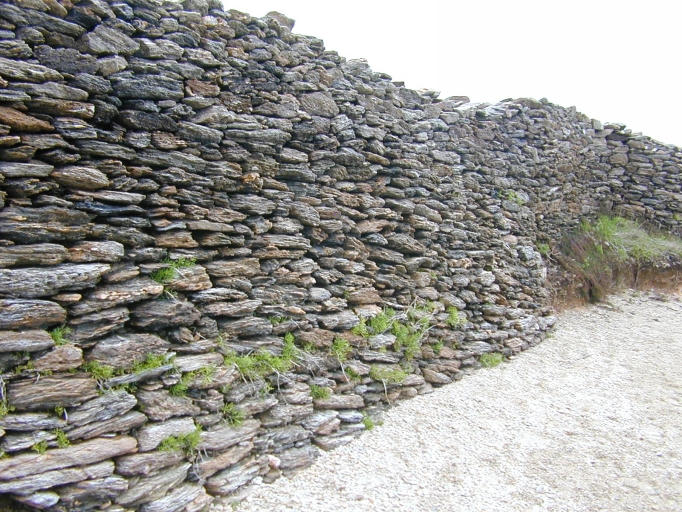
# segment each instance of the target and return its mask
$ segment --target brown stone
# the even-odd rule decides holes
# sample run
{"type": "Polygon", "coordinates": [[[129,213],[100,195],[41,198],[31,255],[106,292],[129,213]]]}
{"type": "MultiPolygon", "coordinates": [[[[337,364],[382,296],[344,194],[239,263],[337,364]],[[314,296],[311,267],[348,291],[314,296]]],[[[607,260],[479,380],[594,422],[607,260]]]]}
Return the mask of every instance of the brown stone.
{"type": "Polygon", "coordinates": [[[66,316],[66,311],[60,306],[53,302],[41,300],[4,299],[0,301],[0,329],[27,329],[44,327],[64,323],[66,316]]]}
{"type": "Polygon", "coordinates": [[[95,361],[118,368],[127,368],[133,365],[137,361],[142,360],[149,354],[162,354],[166,352],[170,343],[159,337],[151,334],[130,334],[121,335],[114,335],[98,341],[97,343],[87,356],[87,361],[95,361]]]}
{"type": "Polygon", "coordinates": [[[203,460],[198,464],[197,475],[200,478],[207,478],[219,471],[232,465],[237,463],[249,454],[253,448],[253,443],[247,442],[231,448],[215,457],[203,460]]]}
{"type": "Polygon", "coordinates": [[[79,189],[92,190],[100,189],[109,185],[109,180],[105,174],[98,170],[90,167],[78,166],[70,166],[56,169],[51,173],[51,177],[61,185],[68,187],[79,189]]]}
{"type": "Polygon", "coordinates": [[[83,361],[82,353],[82,349],[72,344],[68,343],[63,345],[54,347],[54,349],[33,361],[35,369],[41,371],[65,371],[77,368],[82,365],[83,361]]]}
{"type": "Polygon", "coordinates": [[[54,128],[50,123],[25,114],[15,109],[7,107],[0,107],[0,123],[6,124],[13,128],[14,130],[22,132],[31,132],[52,131],[54,128]]]}
{"type": "Polygon", "coordinates": [[[135,451],[137,443],[134,438],[127,436],[100,438],[80,443],[64,448],[49,450],[43,454],[29,453],[18,455],[9,459],[0,459],[0,481],[6,481],[40,473],[75,466],[82,466],[98,462],[135,451]]]}
{"type": "Polygon", "coordinates": [[[98,395],[95,380],[89,377],[70,376],[45,376],[38,380],[23,380],[10,383],[8,395],[9,403],[18,410],[29,410],[52,409],[57,406],[74,406],[98,395]]]}
{"type": "Polygon", "coordinates": [[[30,245],[24,245],[0,247],[0,267],[43,265],[55,265],[61,263],[66,257],[66,251],[65,247],[55,244],[32,244],[30,245]]]}
{"type": "Polygon", "coordinates": [[[0,352],[34,352],[44,350],[52,347],[54,343],[50,335],[45,330],[26,330],[21,332],[7,331],[0,331],[0,352]]]}
{"type": "Polygon", "coordinates": [[[198,247],[199,244],[192,238],[192,234],[187,231],[169,231],[156,235],[156,245],[159,247],[165,247],[174,249],[181,248],[191,248],[198,247]]]}
{"type": "Polygon", "coordinates": [[[318,399],[314,400],[315,407],[321,409],[359,409],[364,407],[364,401],[362,397],[363,396],[350,394],[346,395],[336,395],[334,394],[329,397],[324,399],[318,399]]]}

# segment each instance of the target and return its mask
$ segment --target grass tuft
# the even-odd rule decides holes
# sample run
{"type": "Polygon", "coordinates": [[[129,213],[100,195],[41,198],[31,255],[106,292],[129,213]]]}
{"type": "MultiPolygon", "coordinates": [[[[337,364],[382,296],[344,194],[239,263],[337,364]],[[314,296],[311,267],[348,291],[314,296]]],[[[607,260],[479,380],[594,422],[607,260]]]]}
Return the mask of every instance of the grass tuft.
{"type": "Polygon", "coordinates": [[[68,326],[62,325],[53,329],[49,331],[49,333],[56,346],[64,345],[69,341],[67,337],[72,331],[68,326]]]}
{"type": "Polygon", "coordinates": [[[503,362],[504,358],[503,354],[499,353],[485,353],[481,355],[479,360],[482,366],[486,368],[491,368],[497,366],[503,362]]]}

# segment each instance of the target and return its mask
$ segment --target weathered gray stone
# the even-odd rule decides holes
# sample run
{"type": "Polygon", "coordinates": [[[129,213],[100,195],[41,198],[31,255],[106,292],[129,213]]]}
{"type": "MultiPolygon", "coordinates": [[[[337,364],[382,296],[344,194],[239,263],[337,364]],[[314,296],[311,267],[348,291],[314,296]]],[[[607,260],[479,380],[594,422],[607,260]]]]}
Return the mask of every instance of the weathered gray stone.
{"type": "Polygon", "coordinates": [[[147,354],[162,354],[166,352],[169,345],[167,341],[157,336],[150,334],[127,334],[123,335],[115,335],[99,340],[87,356],[87,361],[93,361],[119,368],[127,368],[133,365],[137,361],[144,360],[147,354]]]}
{"type": "Polygon", "coordinates": [[[185,326],[194,324],[200,317],[200,312],[189,302],[177,300],[157,300],[143,303],[139,305],[132,310],[132,319],[131,324],[138,328],[145,329],[154,330],[183,325],[185,326]]]}
{"type": "Polygon", "coordinates": [[[108,477],[82,481],[75,484],[65,486],[58,489],[60,502],[69,509],[75,509],[79,507],[104,503],[114,499],[114,498],[128,489],[128,481],[121,477],[114,475],[108,477]]]}
{"type": "Polygon", "coordinates": [[[7,331],[0,331],[0,352],[34,352],[44,350],[52,347],[55,344],[48,332],[43,330],[26,330],[21,332],[7,331]]]}
{"type": "Polygon", "coordinates": [[[260,464],[256,460],[250,459],[239,463],[230,468],[220,472],[208,479],[205,485],[207,490],[214,495],[228,495],[247,484],[257,476],[261,470],[260,464]]]}
{"type": "MultiPolygon", "coordinates": [[[[39,177],[44,177],[49,175],[53,171],[54,167],[51,165],[40,163],[0,162],[0,174],[8,178],[39,177]]],[[[19,126],[18,129],[29,131],[25,126],[19,126]]],[[[0,116],[0,122],[7,122],[7,120],[0,116]]]]}
{"type": "Polygon", "coordinates": [[[79,41],[81,50],[88,53],[101,54],[111,54],[128,55],[133,53],[140,48],[139,43],[119,31],[104,25],[98,25],[94,30],[83,35],[79,41]]]}
{"type": "Polygon", "coordinates": [[[156,472],[161,469],[181,462],[184,458],[184,453],[177,451],[156,451],[126,455],[116,458],[116,472],[124,476],[146,476],[156,472]]]}
{"type": "Polygon", "coordinates": [[[174,488],[184,481],[191,465],[188,462],[177,466],[166,469],[155,475],[143,478],[132,484],[126,492],[118,496],[115,501],[119,504],[130,507],[154,501],[163,497],[169,489],[174,488]]]}
{"type": "Polygon", "coordinates": [[[7,481],[54,470],[76,466],[83,466],[95,463],[135,451],[137,443],[134,438],[127,436],[117,436],[119,437],[100,438],[76,444],[66,448],[50,450],[43,454],[31,453],[23,454],[7,459],[0,460],[0,481],[7,481]]]}
{"type": "Polygon", "coordinates": [[[261,423],[257,420],[248,420],[238,427],[233,427],[229,425],[220,426],[219,428],[208,431],[201,432],[201,441],[198,447],[200,450],[215,451],[222,451],[234,445],[250,439],[257,433],[261,423]]]}
{"type": "Polygon", "coordinates": [[[70,319],[69,324],[71,331],[69,335],[70,340],[76,342],[83,342],[102,337],[122,327],[129,320],[129,312],[127,308],[114,308],[70,319]]]}
{"type": "Polygon", "coordinates": [[[253,443],[249,442],[242,443],[227,450],[214,457],[202,460],[198,465],[197,472],[197,476],[202,479],[208,478],[219,471],[235,464],[250,454],[253,448],[253,443]]]}
{"type": "Polygon", "coordinates": [[[10,493],[20,495],[28,495],[40,490],[88,479],[93,479],[107,477],[113,473],[114,467],[114,463],[110,461],[106,461],[90,466],[82,466],[78,468],[69,468],[56,471],[49,471],[39,474],[13,480],[0,482],[0,493],[10,493]]]}
{"type": "Polygon", "coordinates": [[[181,82],[164,76],[146,75],[138,75],[134,78],[129,78],[114,80],[113,83],[114,92],[121,98],[148,99],[154,99],[158,100],[171,99],[177,100],[182,99],[184,95],[181,82]]]}
{"type": "Polygon", "coordinates": [[[339,109],[334,100],[327,94],[320,92],[306,94],[300,97],[301,108],[312,115],[317,115],[325,117],[333,117],[339,114],[339,109]]]}
{"type": "Polygon", "coordinates": [[[114,307],[119,305],[132,303],[159,296],[163,291],[163,285],[151,280],[147,278],[138,278],[122,283],[99,287],[91,293],[86,296],[84,300],[71,308],[71,314],[80,315],[114,307]]]}
{"type": "Polygon", "coordinates": [[[186,483],[172,490],[164,497],[145,504],[140,508],[141,512],[176,512],[182,510],[188,505],[203,494],[203,487],[196,484],[186,483]]]}
{"type": "Polygon", "coordinates": [[[154,391],[141,390],[137,395],[140,407],[151,420],[156,421],[164,421],[175,416],[195,416],[199,414],[201,410],[198,406],[193,405],[192,400],[187,397],[175,396],[164,390],[154,391]]]}
{"type": "Polygon", "coordinates": [[[138,431],[137,436],[140,451],[143,452],[153,450],[165,439],[171,436],[176,436],[191,433],[195,431],[196,427],[192,418],[181,418],[169,420],[161,423],[151,423],[145,426],[138,431]]]}
{"type": "Polygon", "coordinates": [[[16,60],[0,57],[0,76],[13,80],[33,82],[43,82],[52,80],[59,81],[64,77],[58,72],[48,67],[16,60]]]}
{"type": "Polygon", "coordinates": [[[353,394],[341,395],[333,394],[327,398],[318,399],[314,400],[315,407],[321,409],[358,409],[364,407],[364,401],[362,396],[353,394]]]}
{"type": "Polygon", "coordinates": [[[58,168],[51,172],[51,177],[61,185],[72,188],[88,190],[95,190],[109,186],[109,180],[105,174],[98,170],[90,167],[78,166],[69,166],[67,167],[58,168]]]}
{"type": "Polygon", "coordinates": [[[0,247],[0,267],[40,265],[55,265],[61,263],[66,257],[67,251],[65,247],[57,244],[35,244],[33,245],[25,245],[0,247]]]}
{"type": "Polygon", "coordinates": [[[9,403],[18,410],[29,410],[52,409],[57,406],[74,406],[97,396],[96,384],[95,380],[89,377],[65,376],[45,376],[38,381],[32,380],[14,381],[8,387],[8,393],[9,403]]]}
{"type": "Polygon", "coordinates": [[[63,264],[47,268],[41,267],[14,269],[0,269],[0,293],[25,298],[32,298],[48,296],[61,291],[72,290],[80,290],[93,287],[105,272],[110,269],[110,265],[106,264],[92,263],[94,264],[63,264]]]}

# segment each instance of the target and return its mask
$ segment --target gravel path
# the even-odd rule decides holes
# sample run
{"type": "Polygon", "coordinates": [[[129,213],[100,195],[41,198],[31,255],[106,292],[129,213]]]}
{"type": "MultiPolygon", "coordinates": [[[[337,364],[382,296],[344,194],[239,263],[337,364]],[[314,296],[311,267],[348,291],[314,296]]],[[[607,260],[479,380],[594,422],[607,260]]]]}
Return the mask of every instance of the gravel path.
{"type": "Polygon", "coordinates": [[[313,467],[269,485],[254,486],[252,492],[237,508],[240,512],[259,511],[333,512],[356,511],[520,511],[587,511],[682,511],[682,296],[661,300],[661,296],[629,294],[613,298],[609,304],[568,311],[561,315],[556,336],[497,368],[478,371],[457,383],[400,404],[385,415],[385,423],[350,444],[323,455],[313,467]]]}

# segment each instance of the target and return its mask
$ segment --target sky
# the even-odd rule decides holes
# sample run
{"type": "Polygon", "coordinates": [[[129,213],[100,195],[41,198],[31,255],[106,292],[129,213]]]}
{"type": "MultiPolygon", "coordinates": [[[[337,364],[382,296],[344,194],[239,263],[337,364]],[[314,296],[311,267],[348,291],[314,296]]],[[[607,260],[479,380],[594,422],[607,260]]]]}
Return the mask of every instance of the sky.
{"type": "Polygon", "coordinates": [[[383,72],[412,88],[438,90],[442,96],[467,95],[471,101],[493,103],[506,98],[530,97],[576,108],[587,115],[604,122],[624,123],[635,132],[641,132],[664,143],[682,145],[682,3],[678,0],[593,0],[589,1],[533,0],[419,0],[415,1],[347,0],[328,2],[321,0],[223,0],[226,9],[236,9],[259,17],[275,9],[296,20],[294,32],[318,37],[325,41],[325,47],[347,58],[366,58],[373,70],[383,72]]]}

